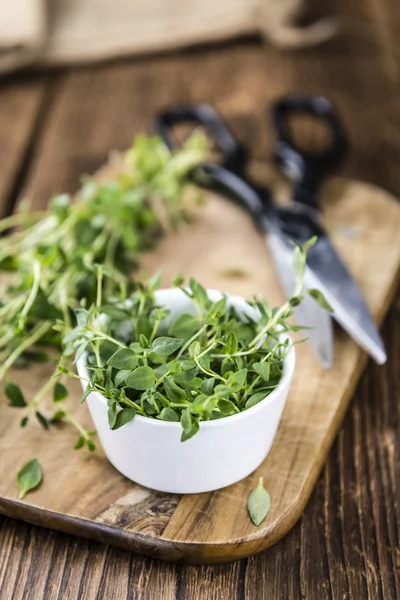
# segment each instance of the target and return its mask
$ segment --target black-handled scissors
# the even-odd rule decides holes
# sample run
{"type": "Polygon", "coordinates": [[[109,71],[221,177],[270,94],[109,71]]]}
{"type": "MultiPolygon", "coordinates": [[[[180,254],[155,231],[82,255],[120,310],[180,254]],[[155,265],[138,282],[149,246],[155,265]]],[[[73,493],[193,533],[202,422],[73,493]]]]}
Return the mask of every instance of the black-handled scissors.
{"type": "Polygon", "coordinates": [[[260,227],[266,211],[271,207],[270,191],[265,187],[256,185],[247,178],[246,171],[248,159],[245,147],[234,138],[214,108],[206,104],[193,104],[171,107],[156,117],[155,126],[156,133],[160,136],[171,151],[175,150],[178,146],[173,135],[173,128],[177,125],[185,123],[202,127],[215,144],[221,155],[221,162],[206,162],[197,166],[192,170],[191,177],[199,186],[210,188],[225,195],[241,204],[253,217],[256,224],[260,227]]]}
{"type": "MultiPolygon", "coordinates": [[[[207,162],[195,168],[191,175],[194,181],[201,186],[210,188],[236,200],[251,213],[256,224],[265,237],[274,261],[277,273],[287,294],[293,291],[294,274],[291,263],[291,239],[301,244],[314,235],[318,236],[317,242],[308,253],[307,266],[304,282],[306,288],[317,288],[322,291],[334,310],[333,316],[356,341],[380,363],[387,359],[382,341],[358,288],[330,241],[320,222],[318,206],[318,187],[325,176],[339,166],[345,156],[346,144],[344,133],[329,101],[319,96],[289,96],[277,101],[272,108],[272,121],[277,139],[276,156],[277,162],[292,184],[292,202],[284,207],[274,204],[268,187],[258,185],[247,176],[247,151],[231,134],[215,110],[208,105],[198,104],[173,107],[161,113],[156,120],[156,130],[171,150],[176,147],[171,128],[180,123],[193,123],[204,128],[222,154],[222,163],[207,162]],[[320,152],[305,152],[296,147],[289,134],[288,118],[297,113],[306,113],[323,120],[330,130],[331,143],[320,152]]],[[[300,323],[313,326],[310,336],[310,341],[325,367],[329,367],[332,361],[332,337],[330,317],[308,299],[298,307],[300,323]]]]}
{"type": "Polygon", "coordinates": [[[317,193],[320,185],[324,179],[341,165],[346,155],[347,143],[343,129],[331,103],[326,98],[319,96],[288,96],[277,101],[272,108],[272,121],[276,134],[277,141],[275,155],[278,164],[287,177],[293,184],[292,196],[294,201],[299,202],[311,207],[318,208],[318,198],[317,193]],[[302,150],[297,147],[290,134],[288,123],[291,117],[305,114],[321,120],[328,129],[330,141],[324,148],[315,152],[302,150]]]}
{"type": "Polygon", "coordinates": [[[313,96],[308,97],[290,96],[278,101],[272,108],[272,120],[277,138],[275,157],[277,163],[293,184],[293,192],[292,199],[300,204],[287,210],[272,205],[270,191],[267,187],[258,184],[247,176],[248,156],[247,150],[230,132],[214,108],[206,104],[193,104],[170,107],[156,117],[155,129],[171,151],[178,147],[173,134],[173,128],[177,125],[185,123],[202,127],[215,144],[221,155],[221,163],[210,162],[204,163],[195,168],[192,173],[192,179],[200,186],[211,188],[236,200],[253,215],[256,224],[260,226],[266,215],[271,219],[280,217],[280,227],[290,238],[302,243],[314,235],[321,233],[318,223],[306,216],[307,208],[317,208],[317,200],[316,193],[323,178],[343,161],[346,146],[343,132],[330,104],[325,98],[313,96]],[[330,129],[331,137],[331,144],[316,154],[299,150],[292,141],[287,125],[289,117],[300,112],[309,114],[323,119],[330,129]]]}

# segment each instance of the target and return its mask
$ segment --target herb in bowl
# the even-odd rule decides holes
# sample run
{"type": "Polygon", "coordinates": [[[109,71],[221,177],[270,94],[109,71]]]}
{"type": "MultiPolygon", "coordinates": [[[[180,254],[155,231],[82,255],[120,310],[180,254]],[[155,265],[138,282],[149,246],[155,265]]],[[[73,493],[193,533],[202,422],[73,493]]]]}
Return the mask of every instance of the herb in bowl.
{"type": "MultiPolygon", "coordinates": [[[[60,330],[65,331],[74,327],[83,307],[90,307],[96,300],[98,293],[98,274],[101,270],[101,286],[104,303],[117,298],[124,298],[135,288],[132,274],[139,264],[141,254],[150,248],[165,229],[176,227],[188,219],[184,209],[188,194],[197,194],[196,190],[188,183],[187,173],[204,158],[206,142],[198,134],[189,139],[182,149],[171,154],[160,138],[138,136],[129,150],[119,157],[118,161],[103,179],[86,178],[75,200],[66,195],[60,195],[53,198],[47,210],[40,212],[21,212],[0,221],[0,232],[9,234],[0,238],[0,271],[6,272],[4,283],[0,291],[0,380],[5,378],[12,367],[23,367],[31,363],[57,359],[62,351],[60,330]]],[[[21,425],[25,426],[32,415],[47,429],[52,422],[65,418],[75,425],[90,448],[94,446],[90,435],[75,420],[63,402],[67,393],[60,378],[59,372],[55,369],[54,378],[50,380],[27,402],[17,384],[8,381],[6,392],[10,405],[24,409],[21,425]],[[58,409],[50,420],[40,408],[43,400],[53,389],[53,397],[58,409]]]]}
{"type": "MultiPolygon", "coordinates": [[[[157,275],[146,284],[137,281],[135,292],[123,302],[103,305],[100,293],[96,304],[88,310],[80,308],[76,312],[77,327],[65,334],[65,356],[72,356],[76,353],[76,362],[85,356],[89,377],[82,401],[92,392],[98,392],[107,398],[109,427],[117,430],[138,415],[154,419],[182,423],[181,441],[187,441],[199,431],[199,423],[231,416],[251,408],[266,398],[278,385],[282,377],[284,361],[291,345],[287,332],[298,328],[287,323],[293,308],[302,300],[302,275],[309,243],[304,248],[296,247],[298,281],[294,294],[279,308],[272,308],[264,297],[254,298],[239,315],[234,304],[224,295],[214,302],[200,283],[191,278],[186,288],[180,276],[174,282],[195,306],[195,314],[184,313],[172,318],[169,311],[157,303],[157,291],[161,276],[157,275]]],[[[58,371],[75,376],[66,366],[60,365],[58,371]]]]}

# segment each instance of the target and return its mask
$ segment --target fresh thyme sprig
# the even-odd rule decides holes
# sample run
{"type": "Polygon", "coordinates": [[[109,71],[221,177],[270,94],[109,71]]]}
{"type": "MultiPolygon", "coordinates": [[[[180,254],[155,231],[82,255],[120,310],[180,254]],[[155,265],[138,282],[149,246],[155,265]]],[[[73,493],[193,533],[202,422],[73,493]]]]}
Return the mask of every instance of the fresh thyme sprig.
{"type": "MultiPolygon", "coordinates": [[[[47,210],[42,212],[21,212],[0,221],[0,231],[10,233],[0,239],[0,270],[7,271],[7,282],[0,293],[0,380],[6,376],[11,367],[22,367],[28,363],[54,358],[54,352],[48,356],[48,349],[54,347],[61,352],[61,331],[72,329],[76,324],[74,311],[80,307],[89,307],[96,302],[100,286],[105,301],[125,298],[134,288],[132,273],[138,265],[141,253],[149,249],[163,229],[177,226],[186,221],[184,206],[185,199],[192,189],[186,174],[205,157],[205,140],[197,135],[189,139],[182,149],[172,155],[158,137],[137,136],[133,145],[122,157],[114,175],[101,182],[86,177],[76,200],[72,202],[68,195],[54,197],[47,210]]],[[[12,384],[5,388],[11,405],[24,407],[25,411],[21,424],[25,426],[30,415],[34,413],[44,427],[49,427],[49,420],[39,409],[42,399],[51,388],[61,384],[60,374],[57,370],[51,383],[47,381],[28,404],[19,392],[17,400],[12,384]]],[[[56,421],[63,415],[73,422],[74,418],[59,399],[56,421]]],[[[88,446],[91,437],[78,426],[88,446]]]]}
{"type": "MultiPolygon", "coordinates": [[[[283,373],[284,360],[292,343],[281,333],[300,329],[289,324],[292,308],[301,302],[306,252],[314,240],[304,246],[295,248],[295,266],[297,284],[293,294],[281,307],[273,309],[264,297],[254,298],[249,304],[249,311],[239,314],[226,296],[214,302],[208,296],[201,284],[192,278],[186,288],[180,276],[175,281],[175,285],[192,300],[197,310],[197,315],[182,314],[172,321],[166,331],[165,321],[170,314],[169,310],[157,304],[155,292],[160,282],[160,275],[155,275],[147,284],[137,281],[135,292],[122,302],[102,304],[101,292],[91,309],[78,308],[76,312],[77,326],[72,330],[64,330],[64,357],[75,357],[75,361],[86,355],[89,375],[81,402],[92,392],[98,392],[107,398],[110,429],[118,429],[133,419],[137,414],[150,418],[180,422],[182,426],[181,441],[186,441],[198,432],[201,421],[223,418],[251,408],[270,394],[278,385],[283,373]]],[[[59,373],[76,376],[66,364],[58,366],[59,373]]]]}

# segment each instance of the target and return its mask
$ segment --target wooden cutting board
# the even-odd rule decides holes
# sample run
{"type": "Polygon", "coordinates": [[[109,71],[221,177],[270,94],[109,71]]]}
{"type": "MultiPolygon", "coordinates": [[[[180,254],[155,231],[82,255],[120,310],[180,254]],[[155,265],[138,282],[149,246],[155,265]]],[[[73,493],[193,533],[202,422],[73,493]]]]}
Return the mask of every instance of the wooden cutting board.
{"type": "MultiPolygon", "coordinates": [[[[155,492],[132,483],[119,474],[107,461],[101,449],[93,454],[72,450],[77,435],[68,425],[45,433],[36,423],[21,432],[18,410],[6,407],[4,400],[0,425],[0,513],[47,527],[113,544],[169,561],[185,561],[201,563],[227,562],[256,553],[274,544],[294,525],[306,504],[338,429],[366,360],[366,356],[338,327],[335,332],[335,362],[331,372],[322,371],[307,344],[298,345],[295,376],[272,450],[262,465],[245,480],[217,492],[183,496],[155,492]],[[18,500],[15,472],[32,457],[40,458],[44,471],[44,480],[41,486],[22,501],[18,500]],[[247,497],[261,474],[271,497],[271,511],[258,529],[249,520],[246,508],[247,497]]],[[[143,266],[149,272],[162,267],[165,285],[179,271],[197,278],[206,286],[249,297],[255,293],[263,292],[273,304],[280,303],[283,298],[263,241],[256,233],[250,220],[239,208],[220,198],[210,197],[197,214],[191,225],[162,239],[155,252],[144,257],[143,266]]],[[[324,219],[334,243],[345,258],[350,270],[357,280],[377,321],[381,322],[395,293],[400,265],[400,207],[385,191],[359,182],[333,179],[323,189],[324,219]]],[[[51,365],[40,365],[30,370],[15,372],[14,377],[23,387],[28,397],[52,371],[51,365]]],[[[272,179],[277,196],[283,199],[288,194],[284,186],[272,179]]],[[[90,419],[85,406],[75,406],[78,416],[89,424],[90,419]]],[[[81,393],[78,384],[74,389],[77,400],[81,393]]]]}

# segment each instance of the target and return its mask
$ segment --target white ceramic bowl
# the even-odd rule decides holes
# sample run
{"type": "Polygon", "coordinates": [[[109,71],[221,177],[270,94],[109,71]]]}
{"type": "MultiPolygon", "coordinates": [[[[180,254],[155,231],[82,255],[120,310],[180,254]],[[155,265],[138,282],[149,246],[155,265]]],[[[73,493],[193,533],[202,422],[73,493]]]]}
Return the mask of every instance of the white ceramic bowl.
{"type": "MultiPolygon", "coordinates": [[[[295,364],[295,354],[293,346],[285,360],[282,379],[272,393],[253,407],[235,415],[211,421],[200,422],[200,431],[188,441],[180,442],[181,423],[167,422],[136,415],[132,421],[113,432],[109,427],[107,413],[107,400],[97,391],[88,395],[87,403],[101,443],[107,457],[114,467],[125,476],[135,482],[158,491],[181,494],[207,492],[228,486],[244,478],[256,469],[268,454],[275,436],[290,386],[295,364]]],[[[178,288],[156,291],[157,302],[171,310],[171,319],[182,313],[195,313],[193,304],[178,288]]],[[[256,314],[243,298],[236,296],[228,296],[228,303],[235,306],[239,313],[256,314]]],[[[77,363],[79,375],[88,379],[85,354],[77,363]]],[[[219,291],[209,290],[208,295],[214,301],[223,296],[219,291]]]]}

